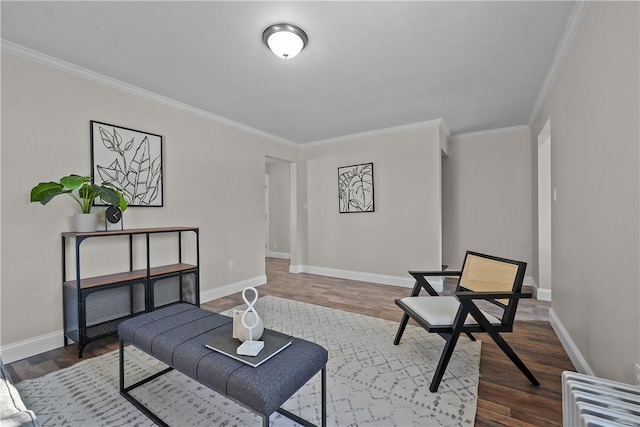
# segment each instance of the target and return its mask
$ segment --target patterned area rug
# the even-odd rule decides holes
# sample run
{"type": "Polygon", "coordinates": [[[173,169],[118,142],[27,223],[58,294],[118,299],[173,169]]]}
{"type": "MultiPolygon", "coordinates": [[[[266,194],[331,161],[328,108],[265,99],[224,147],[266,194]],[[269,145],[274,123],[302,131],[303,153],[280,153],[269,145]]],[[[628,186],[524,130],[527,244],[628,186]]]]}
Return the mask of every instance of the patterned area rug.
{"type": "MultiPolygon", "coordinates": [[[[399,323],[310,304],[269,296],[258,299],[255,308],[262,317],[266,327],[315,342],[328,349],[327,382],[327,424],[331,426],[473,426],[475,418],[479,372],[480,342],[461,337],[437,393],[430,393],[428,388],[444,342],[438,335],[426,333],[422,328],[408,326],[400,345],[392,344],[399,323]]],[[[34,411],[44,426],[151,426],[155,425],[118,393],[118,352],[114,351],[37,379],[20,382],[16,385],[28,407],[34,411]]],[[[171,426],[239,426],[261,425],[260,417],[175,370],[133,391],[134,395],[171,426]]],[[[285,403],[284,408],[314,423],[319,423],[320,379],[318,375],[285,403]]],[[[126,347],[127,385],[159,370],[165,366],[134,347],[126,347]]],[[[270,419],[272,426],[294,426],[298,424],[275,412],[270,419]]]]}

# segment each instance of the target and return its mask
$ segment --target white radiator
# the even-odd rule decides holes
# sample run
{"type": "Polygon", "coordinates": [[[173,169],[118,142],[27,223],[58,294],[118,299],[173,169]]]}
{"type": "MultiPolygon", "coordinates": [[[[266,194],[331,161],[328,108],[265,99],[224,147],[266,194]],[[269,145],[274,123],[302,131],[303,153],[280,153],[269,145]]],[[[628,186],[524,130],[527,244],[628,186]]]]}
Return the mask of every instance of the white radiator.
{"type": "Polygon", "coordinates": [[[631,426],[640,427],[640,387],[573,372],[564,371],[562,377],[563,427],[612,427],[631,426]]]}

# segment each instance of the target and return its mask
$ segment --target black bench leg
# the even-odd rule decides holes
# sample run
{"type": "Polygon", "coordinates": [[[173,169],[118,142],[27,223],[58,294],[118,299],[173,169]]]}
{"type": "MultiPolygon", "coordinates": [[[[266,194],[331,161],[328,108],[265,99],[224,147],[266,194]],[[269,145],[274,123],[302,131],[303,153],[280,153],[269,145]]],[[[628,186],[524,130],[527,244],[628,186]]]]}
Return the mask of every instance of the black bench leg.
{"type": "Polygon", "coordinates": [[[119,390],[121,394],[124,390],[124,374],[125,376],[124,369],[124,343],[122,339],[120,339],[119,342],[119,390]]]}
{"type": "Polygon", "coordinates": [[[128,393],[135,388],[147,383],[174,369],[169,367],[125,388],[124,346],[124,342],[121,338],[119,341],[119,378],[120,394],[136,407],[139,410],[156,424],[163,427],[170,427],[150,410],[128,393]]]}
{"type": "Polygon", "coordinates": [[[326,405],[326,365],[322,368],[321,375],[321,394],[322,392],[321,401],[322,399],[321,408],[321,426],[326,427],[326,420],[327,416],[326,405]]]}
{"type": "MultiPolygon", "coordinates": [[[[326,427],[326,364],[321,371],[321,418],[320,427],[326,427]]],[[[276,409],[276,411],[299,424],[305,427],[318,427],[310,422],[282,408],[276,409]]],[[[269,417],[263,415],[263,427],[269,427],[269,417]]]]}

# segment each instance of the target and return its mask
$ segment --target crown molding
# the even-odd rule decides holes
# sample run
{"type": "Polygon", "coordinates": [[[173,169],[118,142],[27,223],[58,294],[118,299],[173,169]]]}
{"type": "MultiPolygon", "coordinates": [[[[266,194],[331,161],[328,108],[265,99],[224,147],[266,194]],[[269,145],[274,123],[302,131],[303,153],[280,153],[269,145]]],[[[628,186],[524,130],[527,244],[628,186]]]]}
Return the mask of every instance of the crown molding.
{"type": "Polygon", "coordinates": [[[448,128],[442,118],[438,119],[397,126],[359,133],[321,140],[300,144],[301,147],[312,147],[333,144],[363,138],[408,130],[412,129],[425,128],[437,126],[442,128],[446,135],[448,128]]]}
{"type": "Polygon", "coordinates": [[[525,125],[520,125],[518,126],[509,127],[487,130],[467,133],[461,134],[456,134],[451,138],[455,140],[463,138],[487,135],[498,133],[518,131],[522,130],[526,130],[530,131],[529,126],[525,125]]]}
{"type": "Polygon", "coordinates": [[[1,39],[1,51],[15,55],[19,57],[39,63],[58,70],[72,74],[78,77],[98,83],[176,109],[214,122],[232,127],[260,137],[266,138],[282,144],[298,148],[300,144],[268,133],[195,107],[135,86],[84,68],[9,41],[1,39]]]}
{"type": "Polygon", "coordinates": [[[533,126],[540,112],[557,74],[582,21],[591,0],[578,0],[575,4],[560,40],[552,60],[529,118],[528,123],[529,127],[533,126]]]}
{"type": "Polygon", "coordinates": [[[452,136],[450,129],[444,119],[439,119],[440,121],[440,127],[443,132],[446,139],[450,139],[452,136]]]}

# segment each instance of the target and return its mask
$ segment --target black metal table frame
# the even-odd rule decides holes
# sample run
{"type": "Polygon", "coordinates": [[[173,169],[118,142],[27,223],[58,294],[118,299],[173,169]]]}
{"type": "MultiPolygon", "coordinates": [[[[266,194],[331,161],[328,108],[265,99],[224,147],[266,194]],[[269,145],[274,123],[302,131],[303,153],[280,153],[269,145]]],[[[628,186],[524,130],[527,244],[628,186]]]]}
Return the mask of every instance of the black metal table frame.
{"type": "MultiPolygon", "coordinates": [[[[133,313],[133,295],[131,299],[131,307],[130,315],[117,319],[112,319],[103,323],[123,320],[159,308],[154,306],[154,288],[157,281],[169,277],[179,277],[180,285],[184,275],[195,274],[195,282],[194,305],[200,306],[200,240],[199,227],[158,227],[149,228],[114,230],[104,230],[93,232],[62,232],[61,237],[63,300],[63,329],[64,347],[70,339],[78,345],[78,358],[82,358],[84,347],[91,342],[116,333],[116,330],[94,337],[88,337],[87,331],[85,301],[87,296],[91,293],[121,286],[131,286],[137,283],[143,283],[145,291],[144,300],[145,307],[143,312],[133,313]],[[91,288],[83,288],[81,274],[81,245],[84,241],[92,238],[117,237],[128,236],[129,272],[134,271],[134,236],[145,236],[145,244],[146,276],[133,279],[125,279],[91,288]],[[156,275],[151,275],[150,240],[150,235],[177,233],[178,262],[182,263],[183,256],[182,241],[184,232],[195,232],[195,268],[156,275]],[[66,242],[67,238],[75,240],[74,260],[75,264],[75,288],[65,285],[67,281],[67,265],[66,242]],[[77,314],[77,336],[70,336],[74,332],[69,328],[67,316],[72,307],[68,307],[69,292],[75,293],[74,304],[74,314],[77,314]],[[66,293],[65,286],[69,289],[66,293]]],[[[178,286],[180,298],[179,302],[183,302],[182,286],[178,286]]]]}
{"type": "MultiPolygon", "coordinates": [[[[128,392],[151,381],[173,370],[173,367],[169,367],[145,378],[125,388],[124,344],[124,340],[119,339],[119,384],[120,394],[130,402],[138,409],[155,423],[160,426],[165,427],[170,427],[149,409],[145,406],[128,392]]],[[[321,427],[326,427],[326,365],[320,370],[321,374],[321,427]]],[[[275,411],[305,427],[318,427],[306,420],[282,408],[279,408],[275,411]]],[[[269,416],[255,411],[236,399],[229,396],[223,395],[224,397],[233,401],[262,417],[262,427],[270,427],[269,416]]],[[[273,357],[281,356],[280,354],[273,357]]]]}

